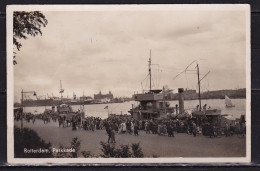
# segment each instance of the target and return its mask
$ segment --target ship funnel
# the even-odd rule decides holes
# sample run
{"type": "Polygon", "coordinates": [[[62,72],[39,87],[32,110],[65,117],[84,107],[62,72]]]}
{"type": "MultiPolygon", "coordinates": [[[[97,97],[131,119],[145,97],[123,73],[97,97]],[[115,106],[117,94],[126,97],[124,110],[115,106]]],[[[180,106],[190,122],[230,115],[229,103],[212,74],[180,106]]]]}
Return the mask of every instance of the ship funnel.
{"type": "Polygon", "coordinates": [[[180,114],[184,112],[184,93],[183,95],[184,89],[182,88],[178,88],[178,92],[179,102],[179,112],[180,114]]]}

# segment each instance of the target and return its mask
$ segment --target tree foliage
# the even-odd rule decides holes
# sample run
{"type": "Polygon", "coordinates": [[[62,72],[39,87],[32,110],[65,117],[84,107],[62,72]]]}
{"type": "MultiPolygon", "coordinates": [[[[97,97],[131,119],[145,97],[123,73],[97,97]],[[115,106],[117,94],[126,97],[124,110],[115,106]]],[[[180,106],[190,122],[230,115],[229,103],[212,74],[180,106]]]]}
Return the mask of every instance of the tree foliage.
{"type": "Polygon", "coordinates": [[[120,147],[118,148],[115,147],[115,145],[103,142],[102,140],[100,143],[102,147],[101,150],[104,153],[100,156],[106,158],[143,158],[144,156],[143,151],[142,153],[142,148],[141,148],[139,143],[133,143],[131,146],[132,152],[130,149],[129,145],[120,145],[120,147]]]}
{"type": "Polygon", "coordinates": [[[52,157],[51,144],[52,143],[47,143],[42,139],[39,136],[35,131],[28,128],[24,128],[22,129],[15,127],[14,130],[14,157],[17,158],[47,158],[52,157]],[[37,152],[35,153],[31,152],[25,153],[24,150],[27,149],[48,149],[49,152],[45,153],[37,152]]]}
{"type": "MultiPolygon", "coordinates": [[[[78,158],[79,156],[79,152],[81,144],[81,141],[77,138],[79,137],[74,137],[71,141],[70,145],[68,146],[64,146],[60,144],[59,147],[59,149],[71,149],[71,148],[75,150],[75,152],[54,152],[53,155],[54,157],[59,158],[78,158]]],[[[86,152],[81,152],[81,153],[83,156],[85,155],[89,155],[90,157],[90,151],[89,154],[86,152]]]]}
{"type": "MultiPolygon", "coordinates": [[[[19,39],[27,39],[28,37],[27,38],[28,35],[35,36],[40,34],[41,36],[42,34],[41,27],[45,27],[48,23],[47,19],[45,17],[41,12],[37,11],[30,12],[22,11],[15,11],[13,14],[13,43],[16,48],[17,48],[18,52],[22,46],[22,45],[19,41],[19,39]]],[[[14,65],[17,64],[16,59],[15,52],[14,55],[14,62],[13,60],[14,65]]]]}

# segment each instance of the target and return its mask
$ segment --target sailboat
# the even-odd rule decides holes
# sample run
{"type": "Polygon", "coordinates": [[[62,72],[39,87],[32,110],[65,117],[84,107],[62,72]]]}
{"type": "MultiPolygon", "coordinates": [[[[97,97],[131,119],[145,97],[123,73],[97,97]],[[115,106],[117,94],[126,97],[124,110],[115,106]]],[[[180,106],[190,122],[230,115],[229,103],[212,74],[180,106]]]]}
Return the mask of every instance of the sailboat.
{"type": "Polygon", "coordinates": [[[229,97],[225,95],[225,106],[228,107],[235,107],[235,105],[234,105],[229,97]]]}

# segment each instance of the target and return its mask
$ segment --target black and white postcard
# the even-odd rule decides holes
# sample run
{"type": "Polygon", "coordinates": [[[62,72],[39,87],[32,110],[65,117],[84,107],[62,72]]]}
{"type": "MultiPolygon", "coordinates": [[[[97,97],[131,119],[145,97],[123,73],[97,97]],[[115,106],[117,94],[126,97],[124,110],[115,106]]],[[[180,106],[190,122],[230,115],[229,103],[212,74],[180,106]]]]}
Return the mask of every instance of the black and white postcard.
{"type": "Polygon", "coordinates": [[[251,94],[250,20],[250,6],[233,4],[219,5],[210,5],[13,5],[7,6],[7,86],[8,162],[14,164],[34,164],[107,163],[246,163],[251,161],[251,94]]]}

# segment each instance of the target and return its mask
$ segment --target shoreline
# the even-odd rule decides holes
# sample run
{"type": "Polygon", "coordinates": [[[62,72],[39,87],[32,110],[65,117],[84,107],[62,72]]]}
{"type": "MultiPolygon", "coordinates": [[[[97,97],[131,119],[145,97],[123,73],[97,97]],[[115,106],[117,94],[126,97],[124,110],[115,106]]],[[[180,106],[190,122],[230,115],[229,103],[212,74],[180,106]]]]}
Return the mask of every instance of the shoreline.
{"type": "MultiPolygon", "coordinates": [[[[104,103],[100,103],[84,104],[85,107],[86,106],[93,105],[108,104],[116,104],[128,102],[132,102],[130,101],[123,101],[125,102],[120,102],[104,103]]],[[[24,107],[51,107],[54,105],[28,105],[30,106],[25,105],[24,107]]],[[[201,100],[223,100],[226,98],[201,98],[201,100]]],[[[178,101],[178,99],[168,99],[164,101],[170,101],[168,102],[174,101],[178,101]]],[[[186,99],[183,101],[195,101],[200,99],[186,99]]],[[[67,103],[71,106],[80,106],[80,105],[82,106],[83,104],[71,104],[67,103]]],[[[239,99],[237,100],[242,99],[240,100],[245,99],[246,101],[246,97],[244,98],[240,98],[241,97],[237,98],[231,98],[234,99],[239,99]]],[[[18,108],[22,106],[14,105],[14,108],[18,108]]],[[[134,100],[131,101],[135,102],[134,100]]]]}

